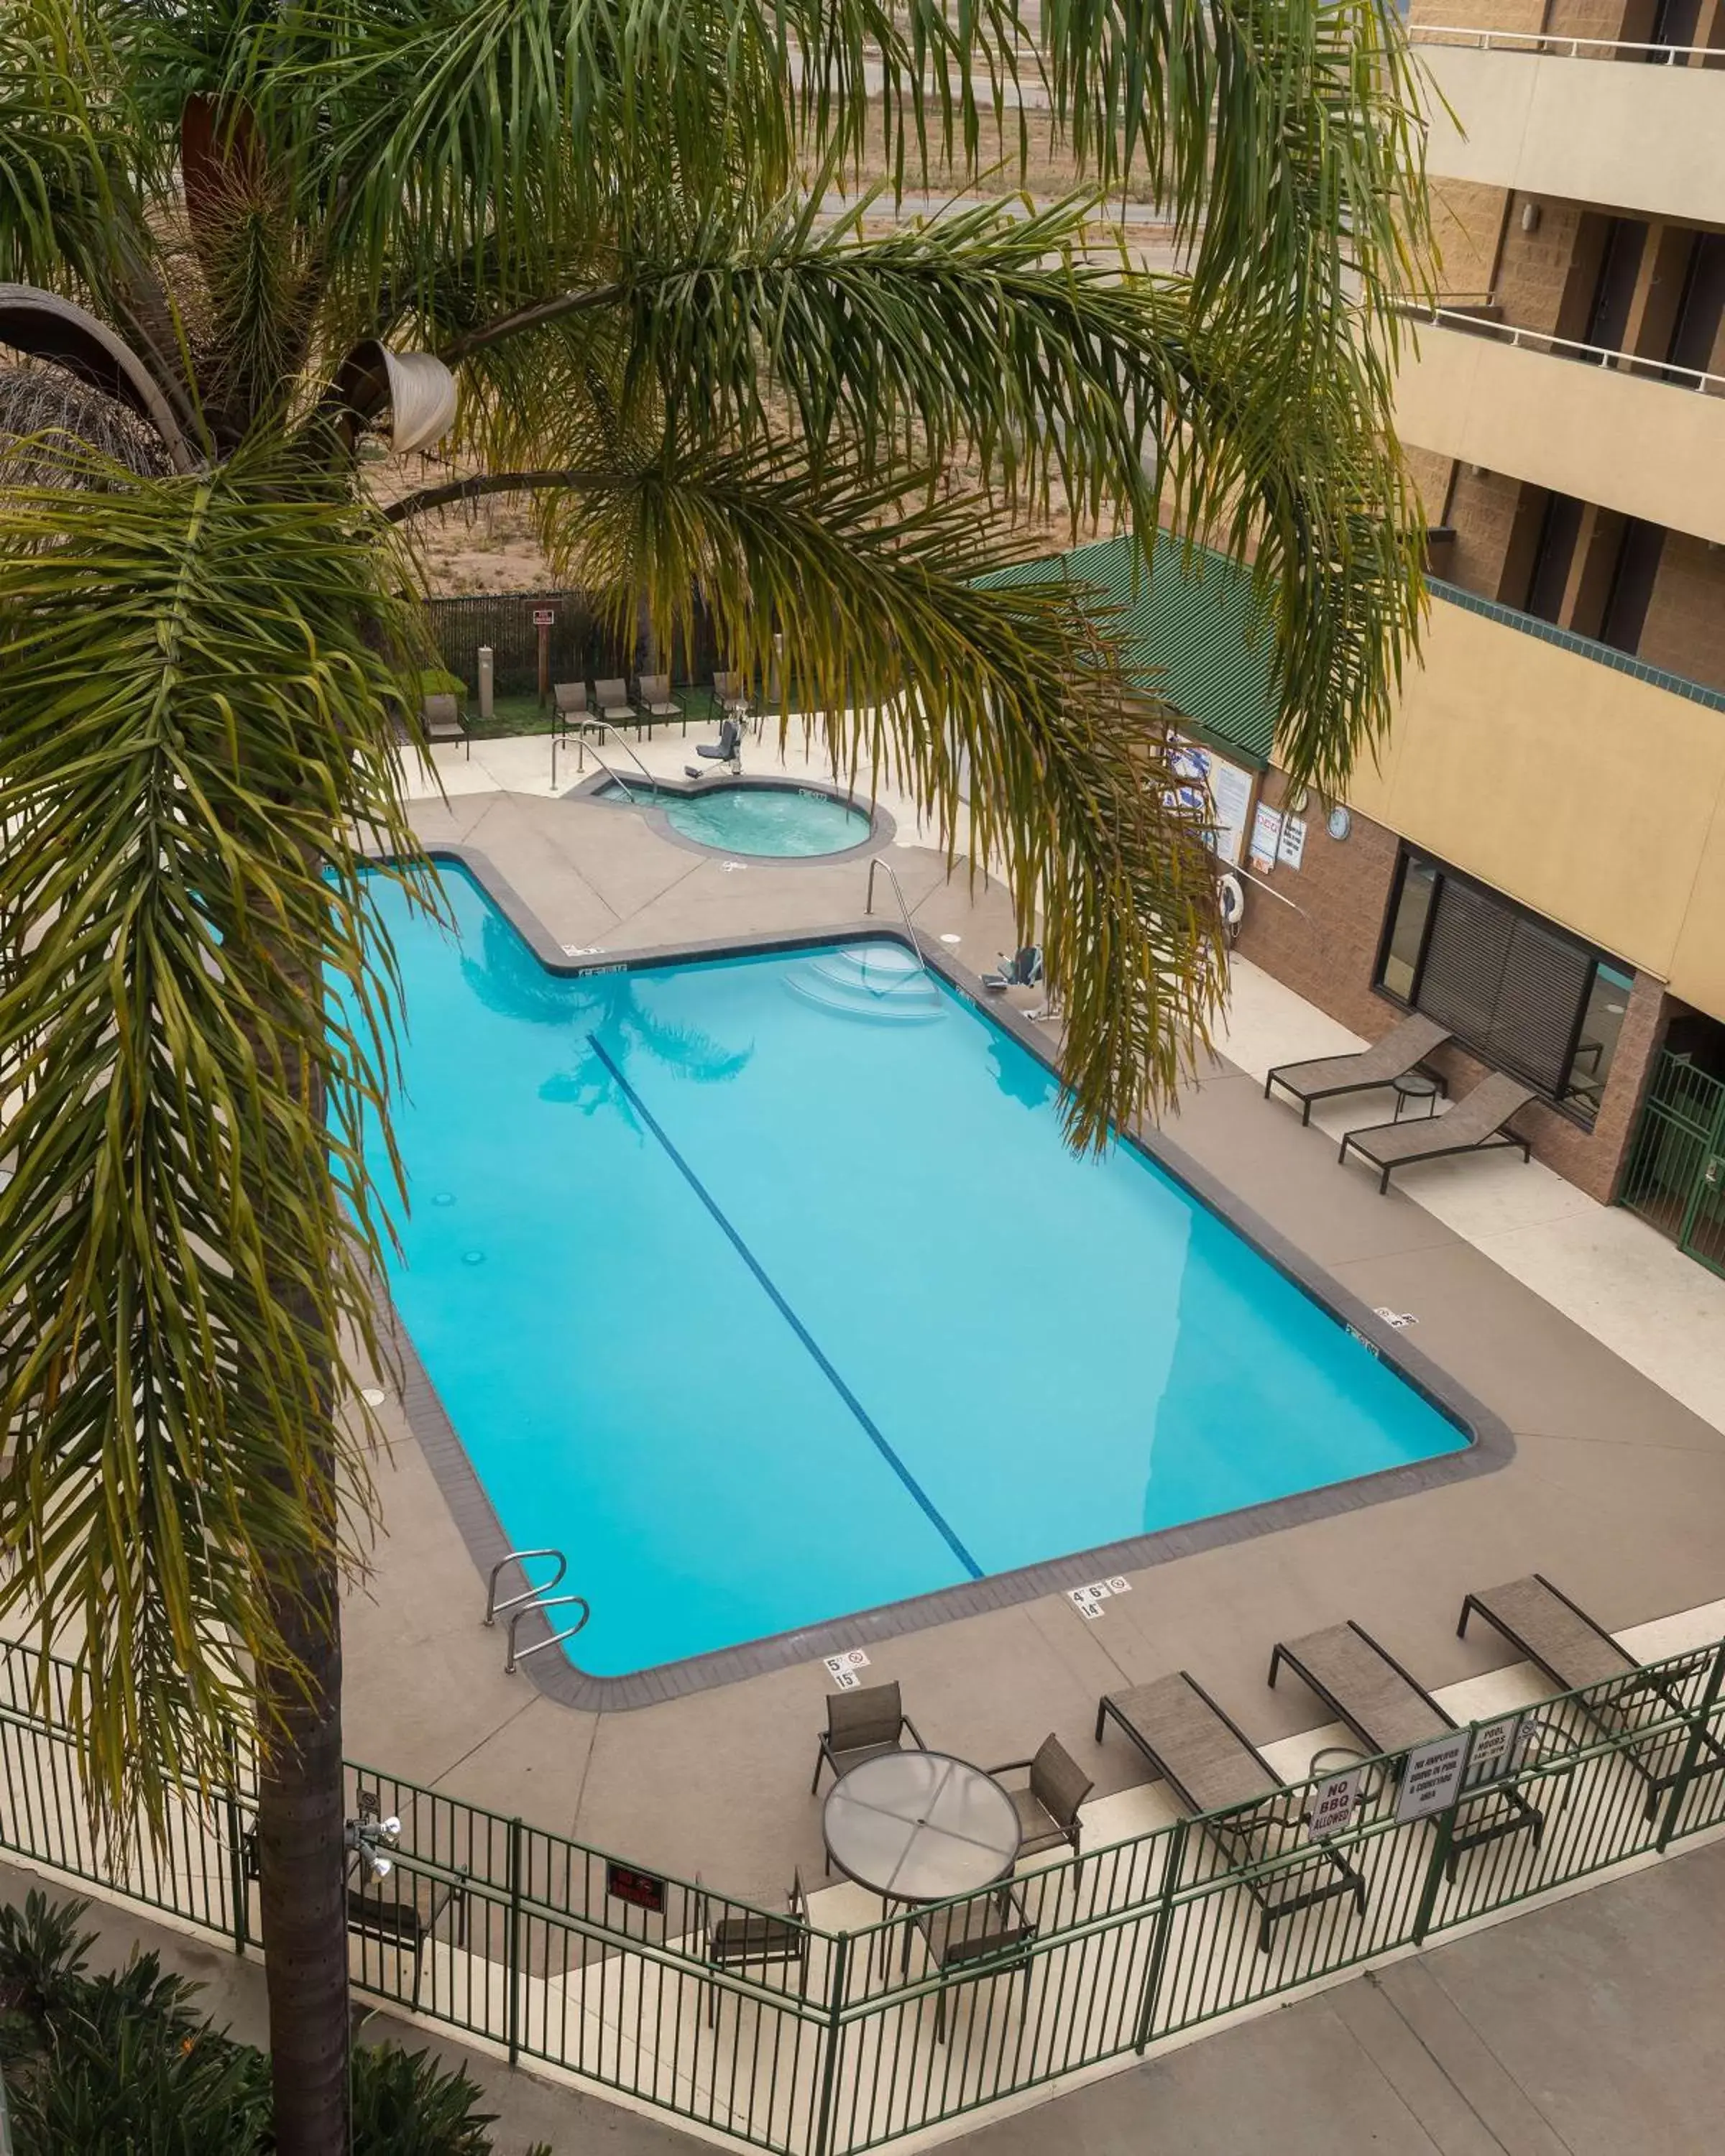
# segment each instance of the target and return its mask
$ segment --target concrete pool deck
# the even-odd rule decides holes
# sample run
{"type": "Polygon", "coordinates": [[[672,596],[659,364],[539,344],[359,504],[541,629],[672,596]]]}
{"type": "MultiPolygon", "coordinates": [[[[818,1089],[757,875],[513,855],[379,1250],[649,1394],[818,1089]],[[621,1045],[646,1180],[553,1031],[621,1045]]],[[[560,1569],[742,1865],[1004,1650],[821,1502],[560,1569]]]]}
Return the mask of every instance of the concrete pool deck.
{"type": "MultiPolygon", "coordinates": [[[[1266,1691],[1263,1671],[1273,1640],[1353,1614],[1434,1687],[1477,1676],[1503,1659],[1489,1633],[1457,1642],[1454,1620],[1463,1592],[1537,1568],[1618,1630],[1717,1600],[1725,1576],[1725,1284],[1541,1170],[1508,1158],[1417,1170],[1386,1199],[1365,1174],[1337,1168],[1333,1138],[1260,1095],[1261,1064],[1347,1042],[1322,1014],[1241,968],[1229,1048],[1185,1093],[1174,1134],[1183,1148],[1363,1301],[1414,1317],[1418,1346],[1510,1424],[1517,1456],[1497,1473],[1343,1512],[1148,1567],[1091,1623],[1057,1594],[904,1635],[872,1647],[869,1677],[896,1677],[926,1741],[982,1763],[1025,1755],[1052,1728],[1096,1777],[1096,1828],[1112,1837],[1166,1816],[1126,1748],[1091,1742],[1096,1695],[1189,1666],[1259,1741],[1289,1739],[1319,1718],[1296,1685],[1266,1691]]],[[[807,1787],[829,1680],[818,1663],[799,1666],[660,1705],[593,1715],[563,1707],[502,1671],[502,1637],[479,1624],[485,1589],[424,1459],[392,1399],[378,1479],[384,1527],[372,1577],[347,1602],[346,1726],[349,1755],[737,1894],[778,1897],[794,1865],[820,1876],[819,1808],[807,1787]]],[[[476,742],[472,761],[441,756],[451,796],[415,803],[421,837],[483,849],[560,945],[621,950],[854,920],[861,908],[860,861],[733,866],[664,844],[635,814],[548,796],[548,742],[476,742]]],[[[911,804],[883,790],[899,828],[891,860],[921,931],[953,937],[968,963],[986,963],[1014,937],[1002,892],[955,877],[918,835],[911,804]]],[[[667,1346],[690,1342],[701,1322],[699,1282],[671,1282],[662,1312],[667,1346]]],[[[680,768],[686,746],[675,738],[641,747],[650,768],[680,768]]],[[[1331,1120],[1363,1124],[1381,1112],[1367,1096],[1331,1120]]]]}

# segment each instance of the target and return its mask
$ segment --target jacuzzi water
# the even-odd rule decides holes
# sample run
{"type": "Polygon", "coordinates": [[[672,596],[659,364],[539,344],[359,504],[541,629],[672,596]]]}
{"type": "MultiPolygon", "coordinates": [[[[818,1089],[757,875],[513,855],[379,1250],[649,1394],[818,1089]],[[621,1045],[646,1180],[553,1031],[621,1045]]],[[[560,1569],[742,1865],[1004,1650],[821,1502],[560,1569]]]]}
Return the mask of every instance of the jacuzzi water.
{"type": "Polygon", "coordinates": [[[867,813],[824,793],[788,788],[729,784],[690,794],[632,780],[624,784],[614,781],[598,790],[597,798],[628,801],[663,810],[672,829],[685,838],[722,853],[770,858],[807,858],[840,851],[861,844],[869,837],[872,820],[867,813]]]}
{"type": "Polygon", "coordinates": [[[886,942],[565,978],[548,973],[465,871],[445,868],[459,942],[388,897],[410,1023],[396,1125],[413,1197],[389,1281],[401,1317],[513,1546],[561,1548],[593,1616],[569,1651],[593,1674],[629,1672],[1462,1447],[1465,1434],[1209,1209],[1132,1147],[1080,1160],[1064,1145],[1053,1076],[1009,1034],[886,942]]]}

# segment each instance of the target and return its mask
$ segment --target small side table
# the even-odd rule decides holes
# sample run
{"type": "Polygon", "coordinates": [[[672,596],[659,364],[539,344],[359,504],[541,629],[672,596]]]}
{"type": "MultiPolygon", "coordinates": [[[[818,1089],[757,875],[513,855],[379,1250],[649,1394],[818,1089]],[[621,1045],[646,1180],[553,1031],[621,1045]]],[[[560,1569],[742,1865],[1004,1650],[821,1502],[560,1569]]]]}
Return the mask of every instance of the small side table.
{"type": "Polygon", "coordinates": [[[1402,1120],[1404,1108],[1409,1101],[1424,1100],[1426,1103],[1425,1114],[1428,1118],[1435,1116],[1437,1099],[1445,1088],[1440,1080],[1417,1069],[1403,1074],[1391,1081],[1396,1095],[1396,1104],[1393,1121],[1398,1122],[1402,1120]]]}

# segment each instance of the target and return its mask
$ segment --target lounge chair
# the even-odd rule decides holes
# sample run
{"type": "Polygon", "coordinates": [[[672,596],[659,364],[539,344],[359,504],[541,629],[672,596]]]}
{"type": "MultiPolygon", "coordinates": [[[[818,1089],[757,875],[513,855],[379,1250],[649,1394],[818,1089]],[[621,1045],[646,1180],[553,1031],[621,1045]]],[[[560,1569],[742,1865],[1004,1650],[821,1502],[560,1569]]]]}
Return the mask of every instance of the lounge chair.
{"type": "MultiPolygon", "coordinates": [[[[810,1940],[807,1899],[798,1873],[793,1873],[786,1915],[732,1907],[728,1913],[714,1920],[709,1914],[706,1893],[698,1896],[696,1929],[705,1933],[704,1958],[715,1969],[739,1971],[745,1975],[776,1966],[797,1969],[798,1997],[806,1995],[810,1940]]],[[[707,1986],[707,2024],[711,2028],[717,2020],[717,1986],[707,1986]]]]}
{"type": "MultiPolygon", "coordinates": [[[[944,1979],[976,1981],[1023,1969],[1027,2004],[1034,1968],[1031,1952],[1037,1930],[1017,1887],[1004,1882],[972,1900],[918,1911],[912,1920],[937,1969],[944,1979]]],[[[943,1982],[936,1997],[935,2034],[937,2041],[945,2041],[947,1982],[943,1982]]],[[[904,1964],[907,1969],[910,1943],[908,1928],[905,1937],[904,1964]]]]}
{"type": "Polygon", "coordinates": [[[1100,1743],[1106,1721],[1112,1720],[1167,1783],[1187,1814],[1199,1818],[1204,1830],[1259,1906],[1258,1950],[1268,1953],[1276,1921],[1341,1894],[1352,1894],[1363,1915],[1368,1891],[1363,1877],[1329,1843],[1308,1844],[1295,1795],[1228,1715],[1189,1673],[1183,1671],[1126,1692],[1104,1696],[1099,1702],[1095,1735],[1100,1743]]]}
{"type": "Polygon", "coordinates": [[[1043,980],[1043,956],[1040,946],[1033,945],[1021,947],[1013,954],[1000,953],[998,972],[979,976],[983,988],[995,993],[1003,993],[1010,987],[1034,987],[1043,980]]]}
{"type": "Polygon", "coordinates": [[[1502,1073],[1491,1072],[1442,1116],[1404,1123],[1393,1122],[1350,1131],[1343,1138],[1337,1158],[1344,1163],[1351,1147],[1379,1171],[1379,1195],[1387,1193],[1390,1177],[1397,1168],[1423,1161],[1509,1147],[1520,1148],[1525,1162],[1532,1158],[1528,1141],[1503,1127],[1536,1097],[1531,1090],[1502,1073]]]}
{"type": "MultiPolygon", "coordinates": [[[[1420,1682],[1361,1626],[1353,1620],[1276,1645],[1266,1681],[1274,1687],[1280,1666],[1285,1662],[1358,1738],[1370,1757],[1403,1753],[1459,1726],[1420,1682]]],[[[1512,1833],[1531,1829],[1534,1847],[1541,1844],[1544,1815],[1512,1787],[1489,1785],[1475,1795],[1463,1797],[1454,1823],[1446,1869],[1452,1881],[1461,1853],[1512,1833]]]]}
{"type": "MultiPolygon", "coordinates": [[[[741,744],[742,727],[738,718],[728,714],[721,720],[718,739],[716,743],[697,743],[695,752],[698,758],[716,762],[734,773],[741,774],[742,767],[741,744]]],[[[705,775],[697,766],[688,766],[684,767],[689,778],[700,778],[705,775]]]]}
{"type": "Polygon", "coordinates": [[[823,1766],[829,1766],[836,1779],[866,1759],[901,1748],[903,1732],[909,1731],[916,1748],[926,1749],[919,1733],[903,1710],[898,1682],[891,1681],[829,1695],[827,1701],[828,1727],[821,1735],[810,1794],[817,1792],[823,1766]]]}
{"type": "Polygon", "coordinates": [[[460,741],[464,745],[465,756],[470,760],[470,737],[456,695],[441,692],[424,696],[422,709],[422,720],[426,739],[431,742],[460,741]]]}
{"type": "MultiPolygon", "coordinates": [[[[1604,1736],[1621,1741],[1650,1722],[1656,1724],[1691,1710],[1678,1688],[1681,1681],[1707,1666],[1713,1651],[1711,1647],[1652,1671],[1637,1661],[1589,1614],[1543,1576],[1536,1573],[1492,1589],[1467,1594],[1463,1601],[1456,1633],[1465,1637],[1470,1616],[1477,1613],[1566,1693],[1582,1694],[1570,1703],[1604,1736]]],[[[1661,1794],[1679,1779],[1690,1736],[1686,1726],[1657,1729],[1641,1743],[1629,1743],[1618,1754],[1646,1785],[1645,1816],[1655,1816],[1661,1794]]],[[[1725,1767],[1725,1748],[1711,1732],[1705,1732],[1697,1771],[1712,1774],[1725,1767]]]]}
{"type": "Polygon", "coordinates": [[[1278,1086],[1302,1103],[1301,1124],[1307,1125],[1315,1102],[1353,1091],[1387,1086],[1416,1067],[1450,1036],[1446,1029],[1435,1020],[1415,1013],[1404,1019],[1385,1036],[1363,1051],[1287,1064],[1270,1069],[1265,1082],[1265,1098],[1270,1098],[1271,1086],[1278,1086]]]}
{"type": "Polygon", "coordinates": [[[1029,1771],[1029,1786],[1009,1791],[1021,1830],[1018,1854],[1022,1857],[1065,1842],[1076,1853],[1080,1848],[1079,1809],[1094,1785],[1053,1734],[1046,1738],[1034,1758],[1009,1762],[986,1770],[997,1779],[1009,1773],[1029,1771]]]}
{"type": "Polygon", "coordinates": [[[649,723],[679,721],[683,732],[686,736],[687,712],[682,703],[671,695],[670,675],[640,675],[638,686],[644,720],[649,723]]]}
{"type": "Polygon", "coordinates": [[[614,728],[633,723],[639,734],[641,716],[629,699],[626,680],[620,679],[596,680],[593,687],[594,700],[601,721],[614,728]]]}

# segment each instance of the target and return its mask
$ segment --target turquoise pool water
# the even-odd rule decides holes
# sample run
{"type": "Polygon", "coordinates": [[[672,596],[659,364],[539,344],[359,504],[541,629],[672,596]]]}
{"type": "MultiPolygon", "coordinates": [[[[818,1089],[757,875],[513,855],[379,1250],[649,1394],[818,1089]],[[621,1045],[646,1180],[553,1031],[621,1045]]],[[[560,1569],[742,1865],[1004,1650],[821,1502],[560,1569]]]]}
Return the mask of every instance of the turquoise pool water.
{"type": "Polygon", "coordinates": [[[695,842],[728,853],[772,858],[807,858],[843,850],[863,844],[872,829],[870,815],[828,795],[789,788],[729,785],[693,796],[632,781],[625,788],[614,783],[599,790],[598,798],[627,798],[662,809],[673,829],[695,842]]]}
{"type": "Polygon", "coordinates": [[[593,1674],[618,1675],[1457,1448],[1462,1434],[1218,1219],[1130,1147],[1081,1162],[1062,1145],[1054,1081],[1015,1041],[886,944],[567,978],[548,974],[472,880],[445,870],[459,942],[391,905],[411,1026],[398,1128],[413,1199],[390,1281],[400,1314],[514,1545],[562,1547],[594,1614],[574,1655],[593,1674]]]}

